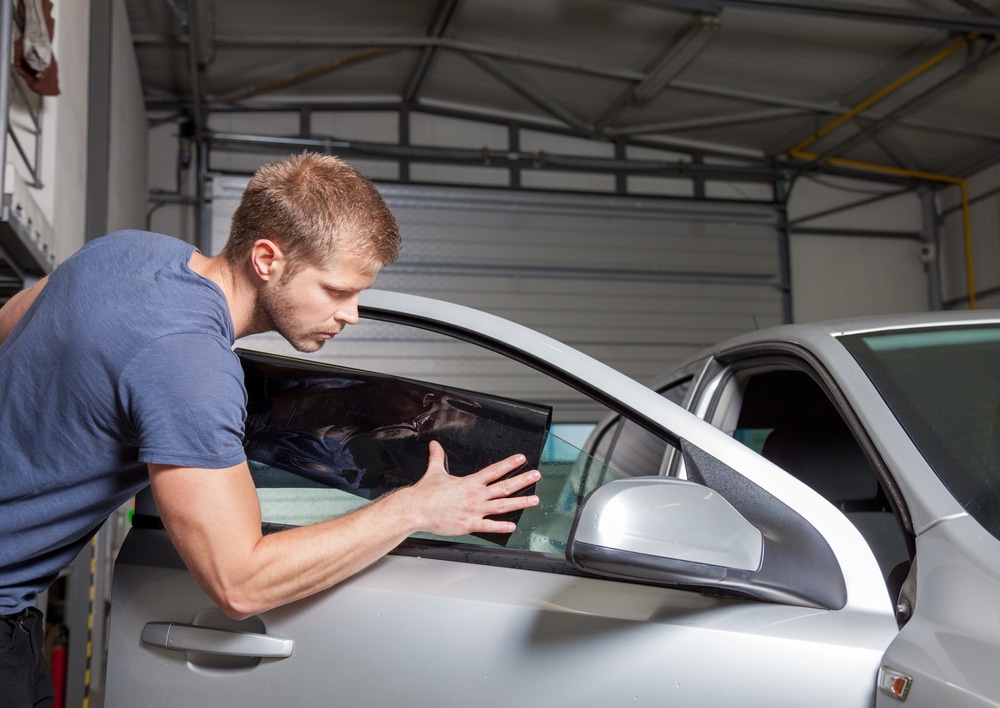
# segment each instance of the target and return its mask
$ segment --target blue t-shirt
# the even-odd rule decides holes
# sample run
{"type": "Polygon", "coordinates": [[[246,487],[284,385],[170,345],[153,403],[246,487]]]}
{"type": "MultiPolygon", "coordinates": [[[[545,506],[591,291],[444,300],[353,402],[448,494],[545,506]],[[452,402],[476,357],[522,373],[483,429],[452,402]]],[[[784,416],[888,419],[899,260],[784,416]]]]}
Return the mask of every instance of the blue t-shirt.
{"type": "Polygon", "coordinates": [[[148,483],[147,463],[209,468],[231,467],[245,460],[242,443],[246,401],[242,369],[233,351],[234,331],[225,295],[216,284],[192,271],[188,263],[195,248],[174,238],[138,231],[121,231],[92,241],[57,268],[23,319],[0,347],[0,615],[16,612],[31,604],[88,541],[109,515],[148,483]]]}

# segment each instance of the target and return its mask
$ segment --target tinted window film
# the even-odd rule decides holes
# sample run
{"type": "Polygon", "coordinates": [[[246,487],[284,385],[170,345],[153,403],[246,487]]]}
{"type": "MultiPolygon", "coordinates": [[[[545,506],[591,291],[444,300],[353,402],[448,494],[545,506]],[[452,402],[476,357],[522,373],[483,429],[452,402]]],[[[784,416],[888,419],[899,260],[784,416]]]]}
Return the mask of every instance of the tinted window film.
{"type": "Polygon", "coordinates": [[[537,486],[522,493],[537,493],[541,504],[509,518],[518,522],[518,530],[512,535],[488,534],[450,540],[561,554],[578,504],[594,487],[621,476],[550,432],[551,407],[377,373],[241,351],[249,398],[245,445],[265,524],[281,526],[302,525],[340,516],[363,506],[389,490],[416,482],[426,470],[428,441],[435,439],[446,449],[451,474],[469,474],[519,451],[529,459],[525,467],[538,467],[544,476],[537,486]]]}
{"type": "MultiPolygon", "coordinates": [[[[259,464],[253,471],[257,487],[274,486],[274,474],[287,473],[370,500],[395,489],[415,483],[425,472],[428,444],[435,439],[446,449],[449,473],[464,477],[519,451],[528,458],[523,470],[538,467],[552,411],[546,406],[375,373],[238,350],[243,367],[248,399],[244,446],[249,459],[259,464]]],[[[520,513],[505,518],[516,522],[520,513]]],[[[518,493],[534,493],[532,487],[518,493]]]]}

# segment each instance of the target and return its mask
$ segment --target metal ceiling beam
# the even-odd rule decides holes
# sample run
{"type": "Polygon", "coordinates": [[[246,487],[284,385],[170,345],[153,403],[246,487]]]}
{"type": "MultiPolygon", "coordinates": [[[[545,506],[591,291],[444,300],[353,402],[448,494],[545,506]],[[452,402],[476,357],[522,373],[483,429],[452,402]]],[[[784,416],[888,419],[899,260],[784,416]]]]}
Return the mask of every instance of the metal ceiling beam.
{"type": "Polygon", "coordinates": [[[969,61],[962,67],[905,102],[880,118],[865,126],[853,135],[820,153],[811,164],[819,163],[855,145],[883,127],[930,96],[944,88],[957,79],[966,74],[1000,53],[1000,45],[969,61]]]}
{"type": "Polygon", "coordinates": [[[593,127],[554,100],[526,84],[522,79],[512,74],[490,58],[480,55],[472,54],[466,56],[470,61],[552,116],[582,132],[588,133],[594,131],[593,127]]]}
{"type": "Polygon", "coordinates": [[[951,0],[956,4],[970,11],[970,13],[983,16],[995,16],[996,13],[985,7],[975,0],[951,0]]]}
{"type": "Polygon", "coordinates": [[[626,0],[633,3],[668,9],[677,9],[716,13],[726,8],[799,14],[834,19],[903,25],[963,33],[976,32],[987,35],[1000,35],[1000,18],[980,15],[957,15],[909,10],[899,10],[862,4],[829,2],[816,3],[796,2],[785,0],[626,0]]]}
{"type": "MultiPolygon", "coordinates": [[[[680,80],[676,80],[669,85],[672,89],[699,93],[771,105],[798,109],[803,111],[839,115],[846,114],[850,110],[840,105],[791,99],[741,90],[680,80]]],[[[964,128],[908,118],[901,118],[896,123],[903,125],[968,137],[990,139],[1000,139],[1000,133],[964,128]]],[[[882,117],[882,114],[866,111],[857,116],[876,120],[882,117]]],[[[633,126],[629,129],[636,133],[649,132],[644,130],[644,126],[633,126]]]]}
{"type": "Polygon", "coordinates": [[[630,87],[614,100],[595,122],[596,129],[600,131],[610,124],[630,106],[634,104],[647,102],[661,91],[693,61],[706,45],[717,33],[721,25],[718,16],[702,14],[696,16],[694,20],[661,51],[658,57],[649,64],[642,80],[630,87]]]}
{"type": "MultiPolygon", "coordinates": [[[[412,102],[416,100],[438,51],[437,46],[425,46],[421,51],[416,63],[408,79],[402,94],[404,102],[412,102]]],[[[462,0],[442,0],[438,7],[427,34],[428,38],[441,38],[446,32],[462,0]]]]}
{"type": "MultiPolygon", "coordinates": [[[[433,47],[454,50],[467,55],[476,54],[604,78],[618,79],[632,83],[641,81],[645,74],[637,71],[593,66],[561,61],[521,52],[513,52],[477,43],[460,41],[446,38],[357,37],[353,38],[258,36],[233,37],[216,36],[216,45],[222,47],[265,47],[290,49],[313,47],[433,47]]],[[[848,110],[839,105],[806,101],[675,79],[669,83],[669,88],[765,104],[780,107],[794,108],[804,111],[834,115],[841,115],[848,110]]],[[[996,139],[998,134],[905,118],[900,120],[900,124],[974,138],[996,139]]],[[[133,38],[136,45],[173,45],[186,43],[186,39],[160,35],[139,34],[133,38]]],[[[645,126],[634,126],[629,129],[631,134],[654,133],[645,126]]],[[[865,112],[864,116],[877,120],[881,114],[865,112]]]]}
{"type": "MultiPolygon", "coordinates": [[[[409,37],[387,36],[348,37],[277,35],[216,35],[215,42],[217,47],[296,49],[306,48],[363,47],[394,48],[400,49],[433,47],[451,50],[465,54],[474,54],[521,63],[562,70],[591,76],[637,82],[645,78],[645,73],[636,70],[612,68],[561,60],[529,52],[508,50],[477,43],[442,37],[409,37]]],[[[133,36],[133,43],[137,46],[176,45],[186,43],[186,38],[160,34],[139,33],[133,36]]]]}
{"type": "Polygon", "coordinates": [[[759,110],[742,112],[684,120],[657,122],[617,129],[610,129],[606,132],[616,136],[626,136],[653,133],[665,133],[761,121],[800,115],[805,111],[800,108],[769,108],[759,110]]]}

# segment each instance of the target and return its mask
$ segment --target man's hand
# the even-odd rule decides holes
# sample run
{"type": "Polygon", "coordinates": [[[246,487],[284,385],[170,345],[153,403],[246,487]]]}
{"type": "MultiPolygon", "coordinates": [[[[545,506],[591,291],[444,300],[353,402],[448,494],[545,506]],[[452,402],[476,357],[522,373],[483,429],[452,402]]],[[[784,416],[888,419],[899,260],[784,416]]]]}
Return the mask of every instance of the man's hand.
{"type": "Polygon", "coordinates": [[[539,481],[540,473],[535,469],[501,481],[496,481],[525,463],[524,455],[514,455],[468,476],[460,477],[450,475],[447,470],[445,450],[436,442],[431,442],[427,472],[416,485],[394,492],[393,497],[400,497],[410,504],[416,530],[443,536],[459,536],[474,533],[512,533],[517,526],[512,522],[485,518],[531,507],[540,503],[537,496],[509,496],[539,481]]]}

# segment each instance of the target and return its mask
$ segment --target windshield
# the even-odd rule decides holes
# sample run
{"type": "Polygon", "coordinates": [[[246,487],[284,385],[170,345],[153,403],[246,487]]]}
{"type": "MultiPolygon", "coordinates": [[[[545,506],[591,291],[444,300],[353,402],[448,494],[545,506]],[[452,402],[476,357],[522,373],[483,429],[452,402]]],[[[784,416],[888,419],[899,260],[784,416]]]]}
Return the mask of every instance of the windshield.
{"type": "Polygon", "coordinates": [[[983,325],[901,330],[845,336],[841,340],[866,372],[926,460],[962,506],[994,536],[1000,538],[1000,325],[983,325]]]}

